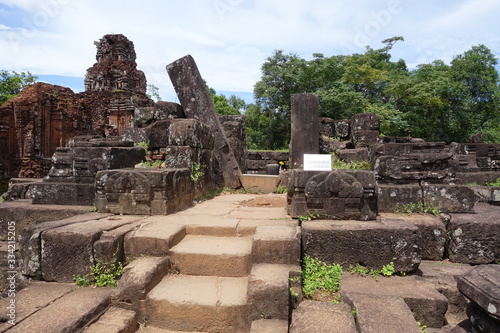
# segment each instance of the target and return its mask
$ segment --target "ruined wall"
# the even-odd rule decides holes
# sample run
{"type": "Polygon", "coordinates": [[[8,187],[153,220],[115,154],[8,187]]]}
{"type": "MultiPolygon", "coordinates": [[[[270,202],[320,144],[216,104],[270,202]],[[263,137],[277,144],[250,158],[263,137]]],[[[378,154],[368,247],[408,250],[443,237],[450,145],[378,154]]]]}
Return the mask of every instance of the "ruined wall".
{"type": "Polygon", "coordinates": [[[143,72],[136,69],[136,56],[133,43],[122,35],[106,35],[97,42],[97,63],[87,70],[85,81],[86,92],[75,94],[71,89],[44,83],[37,83],[26,88],[19,95],[0,106],[0,178],[21,177],[37,178],[46,176],[51,166],[51,158],[57,148],[66,146],[70,138],[80,135],[116,136],[129,127],[135,127],[135,115],[140,114],[142,109],[153,109],[153,117],[163,117],[161,108],[146,96],[146,80],[143,72]]]}

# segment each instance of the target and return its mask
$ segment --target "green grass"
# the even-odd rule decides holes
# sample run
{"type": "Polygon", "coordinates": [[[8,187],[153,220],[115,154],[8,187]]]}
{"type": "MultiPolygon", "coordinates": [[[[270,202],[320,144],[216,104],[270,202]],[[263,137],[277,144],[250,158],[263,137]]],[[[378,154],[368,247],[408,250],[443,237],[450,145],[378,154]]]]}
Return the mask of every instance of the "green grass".
{"type": "Polygon", "coordinates": [[[335,153],[331,153],[332,157],[332,169],[341,169],[362,170],[371,170],[372,168],[371,164],[369,162],[365,161],[357,161],[347,162],[343,160],[342,160],[335,155],[335,153]]]}
{"type": "Polygon", "coordinates": [[[303,288],[302,288],[304,296],[309,299],[313,299],[317,292],[337,298],[335,295],[339,290],[342,271],[342,267],[338,264],[328,264],[318,259],[306,255],[303,259],[302,262],[303,269],[302,274],[303,288]]]}
{"type": "Polygon", "coordinates": [[[116,287],[119,279],[123,273],[123,268],[128,263],[123,263],[117,260],[116,256],[113,256],[112,260],[108,264],[100,260],[96,260],[94,264],[90,268],[90,273],[82,275],[74,275],[73,278],[76,284],[83,287],[91,286],[92,285],[98,287],[116,287]]]}
{"type": "Polygon", "coordinates": [[[399,204],[397,209],[396,207],[395,212],[395,213],[400,214],[411,214],[413,213],[424,214],[428,213],[437,216],[442,212],[437,208],[428,203],[422,202],[416,202],[418,203],[403,204],[399,204]]]}

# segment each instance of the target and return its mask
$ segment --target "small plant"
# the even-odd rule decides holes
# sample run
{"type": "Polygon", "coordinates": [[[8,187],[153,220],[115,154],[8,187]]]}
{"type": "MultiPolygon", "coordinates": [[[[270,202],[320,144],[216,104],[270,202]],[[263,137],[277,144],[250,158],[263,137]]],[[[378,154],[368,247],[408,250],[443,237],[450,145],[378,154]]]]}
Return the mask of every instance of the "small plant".
{"type": "Polygon", "coordinates": [[[347,162],[339,158],[334,154],[336,153],[331,153],[332,157],[332,169],[341,169],[362,170],[371,170],[372,168],[371,164],[369,162],[365,161],[355,161],[347,162]]]}
{"type": "Polygon", "coordinates": [[[399,205],[398,207],[395,211],[395,213],[400,214],[407,214],[418,213],[423,214],[428,213],[437,216],[442,212],[437,208],[428,203],[423,202],[419,201],[421,202],[399,205]]]}
{"type": "Polygon", "coordinates": [[[145,148],[147,151],[149,148],[149,141],[143,141],[138,143],[137,142],[136,146],[145,148]]]}
{"type": "Polygon", "coordinates": [[[485,184],[486,186],[495,187],[500,187],[500,178],[497,178],[496,181],[492,182],[488,182],[485,184]]]}
{"type": "Polygon", "coordinates": [[[300,222],[307,221],[311,221],[311,220],[319,218],[319,214],[315,214],[309,213],[305,216],[300,215],[298,216],[297,217],[300,222]]]}
{"type": "Polygon", "coordinates": [[[421,328],[422,333],[427,333],[426,328],[428,327],[420,322],[417,322],[417,325],[418,323],[420,330],[421,328]]]}
{"type": "Polygon", "coordinates": [[[192,165],[192,171],[190,176],[191,180],[196,182],[201,179],[202,176],[203,178],[204,173],[205,172],[201,171],[202,167],[200,163],[193,162],[192,165]]]}
{"type": "Polygon", "coordinates": [[[342,271],[342,267],[338,264],[332,264],[332,265],[325,263],[318,259],[306,255],[302,261],[303,268],[302,275],[303,287],[302,289],[305,297],[309,299],[313,299],[317,293],[327,296],[335,302],[339,300],[338,291],[339,289],[342,271]]]}
{"type": "Polygon", "coordinates": [[[279,186],[275,192],[279,194],[282,194],[287,193],[287,186],[279,186]]]}
{"type": "Polygon", "coordinates": [[[374,269],[369,269],[359,264],[349,266],[347,269],[348,272],[354,273],[362,276],[369,275],[376,279],[378,279],[380,275],[387,276],[391,276],[395,274],[394,262],[392,261],[388,264],[383,266],[380,270],[374,269]]]}
{"type": "Polygon", "coordinates": [[[91,212],[97,212],[97,206],[96,208],[95,203],[89,210],[89,212],[93,213],[91,212]]]}
{"type": "Polygon", "coordinates": [[[163,163],[163,161],[161,160],[158,160],[154,161],[143,161],[140,163],[146,167],[151,168],[160,168],[163,163]]]}
{"type": "Polygon", "coordinates": [[[101,260],[96,260],[94,264],[90,267],[91,273],[86,274],[81,276],[77,275],[74,275],[73,278],[76,284],[80,286],[85,287],[92,285],[99,287],[103,287],[107,286],[112,287],[116,287],[118,280],[123,273],[123,269],[126,264],[121,262],[117,260],[116,255],[114,255],[110,262],[106,263],[101,260]]]}

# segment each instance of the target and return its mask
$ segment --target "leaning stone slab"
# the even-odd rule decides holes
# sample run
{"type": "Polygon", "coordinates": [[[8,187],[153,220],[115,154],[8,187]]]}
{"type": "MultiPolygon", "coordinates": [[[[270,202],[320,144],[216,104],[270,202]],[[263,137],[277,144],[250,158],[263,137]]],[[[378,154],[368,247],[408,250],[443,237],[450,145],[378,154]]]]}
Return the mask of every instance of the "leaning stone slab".
{"type": "Polygon", "coordinates": [[[460,291],[468,298],[476,304],[491,317],[499,321],[499,328],[500,326],[500,265],[482,265],[473,268],[466,273],[457,277],[457,284],[460,291]]]}
{"type": "Polygon", "coordinates": [[[33,332],[44,333],[53,333],[78,332],[87,325],[102,314],[110,304],[110,296],[111,290],[108,288],[77,288],[73,291],[66,294],[61,298],[59,298],[49,305],[40,309],[27,318],[10,329],[8,332],[19,333],[33,332]]]}
{"type": "Polygon", "coordinates": [[[354,333],[358,333],[355,323],[354,318],[351,312],[351,308],[346,304],[334,304],[325,302],[311,301],[303,301],[293,313],[290,329],[290,333],[302,333],[306,332],[311,333],[337,332],[354,333]]]}
{"type": "Polygon", "coordinates": [[[451,218],[448,227],[450,233],[449,256],[450,260],[457,263],[484,264],[494,263],[500,260],[500,221],[498,217],[500,213],[500,207],[481,203],[476,204],[476,214],[450,214],[451,218]]]}
{"type": "Polygon", "coordinates": [[[64,226],[89,221],[103,219],[110,216],[110,214],[88,213],[86,214],[78,215],[64,219],[32,225],[24,229],[21,234],[20,243],[20,251],[23,262],[23,274],[37,279],[41,279],[42,243],[41,234],[52,229],[64,226]]]}
{"type": "Polygon", "coordinates": [[[441,219],[442,218],[429,214],[405,214],[381,213],[380,216],[393,219],[401,219],[419,228],[422,238],[423,243],[422,260],[436,260],[438,261],[443,259],[447,237],[447,231],[445,225],[441,219]]]}
{"type": "Polygon", "coordinates": [[[85,329],[85,333],[131,333],[136,332],[139,327],[135,311],[123,309],[116,307],[112,307],[102,316],[100,317],[98,321],[92,324],[92,325],[85,329]]]}
{"type": "Polygon", "coordinates": [[[230,188],[238,188],[241,184],[239,180],[240,169],[238,163],[226,136],[223,128],[216,114],[214,107],[197,66],[192,56],[188,55],[166,66],[166,68],[177,94],[177,95],[187,117],[199,120],[210,127],[215,137],[215,149],[218,153],[218,158],[221,168],[224,185],[230,188]]]}
{"type": "Polygon", "coordinates": [[[415,320],[412,313],[402,298],[388,296],[357,293],[353,292],[343,296],[352,304],[356,312],[357,324],[359,328],[360,332],[367,333],[392,332],[419,333],[422,332],[415,320]]]}
{"type": "Polygon", "coordinates": [[[348,265],[360,264],[370,268],[379,269],[393,261],[396,271],[411,272],[416,270],[421,260],[422,252],[422,242],[420,233],[417,227],[401,219],[379,218],[379,221],[360,221],[344,220],[340,221],[326,220],[303,221],[302,226],[302,245],[304,254],[317,258],[328,263],[338,263],[348,265]]]}
{"type": "Polygon", "coordinates": [[[370,276],[361,276],[350,273],[344,273],[341,279],[340,294],[348,296],[354,294],[364,294],[369,295],[368,298],[377,296],[388,297],[394,297],[403,299],[413,313],[416,320],[430,327],[441,328],[444,324],[444,316],[447,310],[448,299],[437,291],[432,283],[424,281],[414,276],[404,276],[380,277],[376,279],[370,276]]]}
{"type": "Polygon", "coordinates": [[[41,258],[42,276],[45,281],[68,282],[73,282],[73,275],[82,275],[90,272],[89,268],[93,263],[94,258],[93,245],[101,236],[105,232],[137,221],[141,217],[133,216],[122,216],[118,217],[111,217],[102,219],[63,226],[43,232],[41,238],[43,243],[41,258]]]}

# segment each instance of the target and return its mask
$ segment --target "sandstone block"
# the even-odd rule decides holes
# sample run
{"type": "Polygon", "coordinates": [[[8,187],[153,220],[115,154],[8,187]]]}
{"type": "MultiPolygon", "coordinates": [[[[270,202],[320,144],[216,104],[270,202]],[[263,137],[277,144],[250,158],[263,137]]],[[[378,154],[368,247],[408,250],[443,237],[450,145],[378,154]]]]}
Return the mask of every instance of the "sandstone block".
{"type": "Polygon", "coordinates": [[[360,264],[370,268],[379,269],[393,261],[396,271],[411,272],[416,270],[421,260],[422,250],[422,242],[420,233],[417,227],[403,220],[381,218],[377,221],[330,221],[324,220],[304,221],[302,225],[302,244],[304,253],[328,263],[339,263],[347,265],[360,264]]]}
{"type": "Polygon", "coordinates": [[[446,213],[469,213],[473,212],[476,199],[474,192],[469,186],[446,185],[434,184],[427,185],[422,185],[424,201],[446,213]]]}
{"type": "Polygon", "coordinates": [[[290,329],[290,333],[301,333],[305,332],[312,333],[336,332],[355,333],[357,332],[356,325],[350,307],[346,304],[333,304],[325,302],[309,301],[303,301],[293,313],[290,329]]]}
{"type": "Polygon", "coordinates": [[[399,184],[395,185],[385,184],[377,184],[377,194],[378,212],[394,212],[398,209],[402,209],[406,205],[423,201],[423,192],[422,187],[418,184],[409,184],[405,185],[399,184]]]}
{"type": "Polygon", "coordinates": [[[299,227],[287,226],[258,226],[253,238],[253,243],[252,254],[254,263],[288,264],[291,265],[298,264],[300,259],[300,248],[301,231],[299,227]]]}
{"type": "Polygon", "coordinates": [[[497,217],[500,213],[500,207],[480,203],[476,205],[476,214],[450,214],[451,218],[448,227],[450,233],[449,256],[450,260],[454,262],[474,264],[485,264],[494,263],[500,260],[500,222],[497,217]]]}

